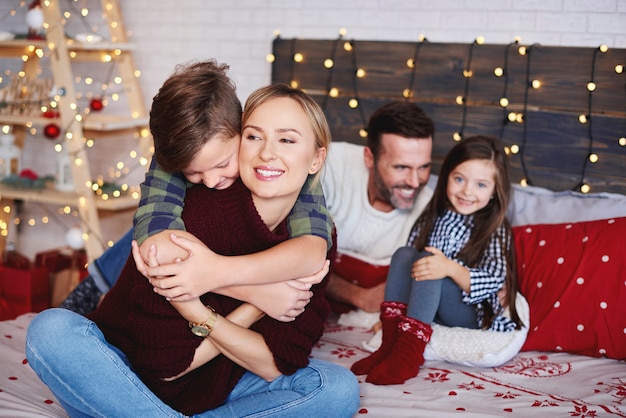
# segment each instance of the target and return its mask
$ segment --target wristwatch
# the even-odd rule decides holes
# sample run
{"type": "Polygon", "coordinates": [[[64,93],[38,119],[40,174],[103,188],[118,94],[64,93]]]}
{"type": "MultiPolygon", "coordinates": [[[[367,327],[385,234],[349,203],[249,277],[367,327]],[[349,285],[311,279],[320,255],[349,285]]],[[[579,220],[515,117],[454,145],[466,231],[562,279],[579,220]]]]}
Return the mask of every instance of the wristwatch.
{"type": "Polygon", "coordinates": [[[201,337],[208,337],[212,331],[214,327],[217,320],[217,314],[213,308],[209,306],[206,307],[210,310],[209,316],[205,322],[201,323],[195,323],[189,322],[189,327],[191,328],[191,332],[195,335],[201,337]]]}

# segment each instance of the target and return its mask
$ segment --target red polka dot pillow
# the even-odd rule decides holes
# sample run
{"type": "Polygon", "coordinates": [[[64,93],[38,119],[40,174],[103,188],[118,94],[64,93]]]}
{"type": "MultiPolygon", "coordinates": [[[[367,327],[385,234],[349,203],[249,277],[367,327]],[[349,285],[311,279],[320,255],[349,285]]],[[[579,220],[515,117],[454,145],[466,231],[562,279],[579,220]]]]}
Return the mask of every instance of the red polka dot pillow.
{"type": "Polygon", "coordinates": [[[520,289],[530,305],[530,324],[528,336],[522,350],[559,351],[590,356],[626,359],[626,217],[575,223],[531,225],[513,227],[515,242],[520,289]]]}

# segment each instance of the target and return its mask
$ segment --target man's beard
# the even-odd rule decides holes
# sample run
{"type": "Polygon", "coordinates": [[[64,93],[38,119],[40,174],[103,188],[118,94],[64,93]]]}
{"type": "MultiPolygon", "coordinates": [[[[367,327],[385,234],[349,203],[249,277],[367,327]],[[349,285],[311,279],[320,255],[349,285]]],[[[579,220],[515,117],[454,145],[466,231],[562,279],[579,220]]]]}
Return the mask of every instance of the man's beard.
{"type": "Polygon", "coordinates": [[[377,191],[382,199],[390,203],[395,209],[403,211],[410,211],[413,207],[420,190],[424,187],[421,183],[420,185],[411,201],[399,198],[393,193],[393,188],[407,188],[414,189],[405,185],[397,185],[388,187],[384,182],[377,169],[374,170],[374,182],[377,191]]]}

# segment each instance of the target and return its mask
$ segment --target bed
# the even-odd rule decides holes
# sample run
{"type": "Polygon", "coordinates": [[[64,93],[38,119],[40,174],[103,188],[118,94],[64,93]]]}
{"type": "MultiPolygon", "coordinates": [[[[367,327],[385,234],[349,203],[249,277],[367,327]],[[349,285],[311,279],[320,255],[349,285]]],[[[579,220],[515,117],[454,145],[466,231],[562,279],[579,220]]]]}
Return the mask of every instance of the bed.
{"type": "MultiPolygon", "coordinates": [[[[295,83],[312,94],[324,106],[335,140],[363,141],[358,135],[368,114],[383,102],[404,97],[416,100],[435,120],[437,130],[434,153],[434,173],[454,140],[454,134],[488,133],[500,136],[511,150],[515,184],[509,215],[514,231],[521,285],[530,316],[522,337],[507,345],[490,344],[487,351],[445,354],[433,349],[419,375],[402,385],[374,386],[360,377],[361,403],[356,416],[385,417],[437,417],[458,414],[470,417],[507,416],[626,417],[626,208],[626,115],[623,74],[612,70],[625,63],[626,50],[616,50],[597,57],[596,48],[546,48],[534,46],[533,58],[508,52],[520,45],[436,44],[397,42],[350,42],[342,50],[343,40],[289,40],[275,39],[272,80],[295,83]],[[510,102],[505,111],[525,112],[527,124],[502,122],[503,109],[499,104],[502,88],[508,86],[510,102]],[[508,61],[508,82],[487,74],[508,61]],[[528,78],[543,80],[546,92],[527,91],[528,78]],[[584,89],[591,73],[598,83],[592,106],[591,93],[584,89]],[[580,113],[594,120],[594,130],[578,123],[580,113]],[[356,67],[363,68],[372,80],[354,78],[356,67]],[[323,65],[328,57],[334,58],[333,71],[323,65]],[[586,156],[597,156],[600,160],[587,166],[586,156]],[[463,71],[473,72],[475,77],[470,85],[463,71]],[[359,107],[349,107],[348,101],[358,97],[359,107]],[[338,96],[330,96],[331,88],[338,88],[338,96]],[[406,66],[408,59],[420,65],[406,66]],[[297,52],[303,55],[294,61],[297,52]]],[[[28,366],[24,353],[25,331],[34,314],[30,313],[0,323],[0,417],[66,417],[60,405],[28,366]]],[[[371,318],[362,321],[354,316],[330,316],[325,332],[311,356],[348,367],[376,347],[376,335],[371,329],[371,318]]],[[[441,336],[458,335],[443,329],[441,336]]],[[[463,335],[457,346],[464,346],[463,335]]]]}
{"type": "MultiPolygon", "coordinates": [[[[418,376],[401,385],[378,386],[367,383],[360,376],[361,402],[357,416],[382,417],[439,417],[459,413],[474,417],[503,416],[626,417],[626,262],[623,256],[626,252],[626,195],[613,193],[583,194],[575,192],[553,192],[543,188],[515,186],[514,199],[509,211],[518,235],[529,234],[528,229],[545,235],[516,243],[521,252],[519,262],[539,266],[523,285],[530,309],[530,320],[522,348],[518,342],[513,352],[496,352],[499,358],[485,362],[486,357],[444,360],[435,353],[426,352],[427,359],[418,376]],[[581,234],[592,244],[600,236],[605,245],[589,246],[583,254],[571,251],[571,235],[559,236],[558,230],[581,234]],[[561,274],[546,266],[546,262],[560,268],[567,268],[570,257],[576,260],[573,272],[561,274]],[[615,261],[611,276],[596,265],[595,257],[605,264],[615,261]],[[539,247],[545,251],[526,251],[524,246],[539,247]],[[580,283],[580,277],[584,277],[587,287],[580,283]],[[610,262],[601,261],[607,254],[610,262]]],[[[52,394],[29,367],[24,354],[25,333],[34,312],[0,323],[0,417],[63,417],[67,416],[52,394]]],[[[325,333],[314,349],[312,357],[330,361],[349,368],[352,363],[368,354],[375,336],[370,327],[344,316],[331,315],[325,333]]]]}

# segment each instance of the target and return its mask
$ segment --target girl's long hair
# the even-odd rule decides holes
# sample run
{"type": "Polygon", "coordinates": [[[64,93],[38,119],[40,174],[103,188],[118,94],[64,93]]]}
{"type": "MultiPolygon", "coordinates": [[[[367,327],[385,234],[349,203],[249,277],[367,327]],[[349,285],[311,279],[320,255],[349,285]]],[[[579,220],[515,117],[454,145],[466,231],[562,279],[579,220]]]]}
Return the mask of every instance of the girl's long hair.
{"type": "MultiPolygon", "coordinates": [[[[450,150],[443,163],[433,197],[416,221],[414,228],[418,227],[420,232],[413,245],[421,251],[426,247],[437,217],[441,215],[451,206],[446,193],[449,174],[459,165],[470,160],[489,160],[493,162],[496,168],[495,189],[493,197],[486,206],[474,214],[474,226],[470,238],[457,257],[471,268],[479,263],[488,247],[493,235],[497,235],[506,258],[506,277],[504,286],[506,291],[506,299],[503,304],[504,308],[508,307],[512,321],[516,323],[518,330],[521,326],[522,322],[515,308],[515,301],[518,290],[516,264],[511,228],[506,216],[511,191],[508,158],[498,138],[487,136],[473,136],[461,141],[450,150]],[[505,236],[498,235],[498,229],[503,224],[507,232],[505,236]]],[[[485,315],[483,319],[483,328],[489,328],[495,316],[490,304],[486,300],[483,305],[485,315]]]]}

